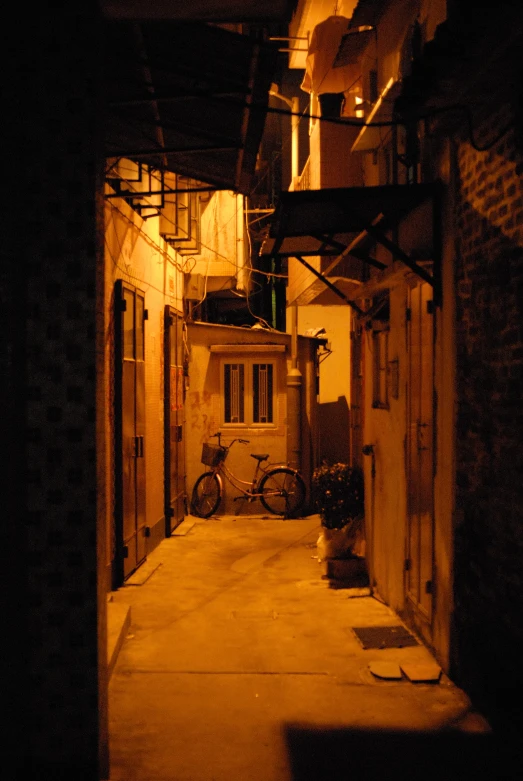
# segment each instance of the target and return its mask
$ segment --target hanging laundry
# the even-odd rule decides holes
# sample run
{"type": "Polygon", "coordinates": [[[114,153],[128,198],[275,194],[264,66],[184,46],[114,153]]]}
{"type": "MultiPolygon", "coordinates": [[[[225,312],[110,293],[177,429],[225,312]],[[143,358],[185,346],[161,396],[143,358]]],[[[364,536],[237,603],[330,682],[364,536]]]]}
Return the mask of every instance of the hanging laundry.
{"type": "Polygon", "coordinates": [[[354,69],[350,66],[332,67],[339,49],[342,37],[348,28],[350,20],[343,16],[334,15],[329,17],[315,27],[312,34],[306,60],[306,70],[301,86],[302,90],[319,96],[326,93],[335,94],[343,93],[351,87],[354,80],[354,69]]]}

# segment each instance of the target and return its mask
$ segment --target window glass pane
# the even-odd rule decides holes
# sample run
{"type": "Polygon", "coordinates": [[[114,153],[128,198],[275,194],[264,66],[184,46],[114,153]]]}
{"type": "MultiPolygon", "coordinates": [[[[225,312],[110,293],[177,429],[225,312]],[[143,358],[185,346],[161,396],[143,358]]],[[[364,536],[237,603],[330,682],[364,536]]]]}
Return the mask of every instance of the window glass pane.
{"type": "Polygon", "coordinates": [[[244,364],[225,364],[224,371],[224,396],[225,408],[224,423],[244,423],[244,397],[245,393],[244,384],[244,364]]]}
{"type": "Polygon", "coordinates": [[[273,423],[273,364],[253,364],[253,423],[273,423]]]}

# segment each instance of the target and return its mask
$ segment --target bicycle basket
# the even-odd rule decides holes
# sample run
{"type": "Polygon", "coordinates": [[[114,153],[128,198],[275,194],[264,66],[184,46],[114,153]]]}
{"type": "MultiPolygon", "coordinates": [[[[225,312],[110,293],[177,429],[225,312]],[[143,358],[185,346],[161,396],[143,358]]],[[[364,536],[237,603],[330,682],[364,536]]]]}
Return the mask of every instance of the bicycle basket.
{"type": "Polygon", "coordinates": [[[224,460],[226,453],[226,449],[222,447],[204,443],[202,447],[202,451],[201,460],[204,465],[215,467],[219,465],[224,460]]]}

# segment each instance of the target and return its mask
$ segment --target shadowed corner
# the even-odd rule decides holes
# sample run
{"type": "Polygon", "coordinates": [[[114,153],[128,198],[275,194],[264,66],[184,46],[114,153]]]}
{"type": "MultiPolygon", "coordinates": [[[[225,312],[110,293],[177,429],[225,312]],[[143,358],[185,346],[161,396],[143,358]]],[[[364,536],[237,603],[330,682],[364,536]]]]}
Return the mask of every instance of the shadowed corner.
{"type": "Polygon", "coordinates": [[[435,733],[378,729],[370,730],[354,728],[320,727],[304,724],[289,724],[284,729],[292,781],[347,781],[352,778],[367,781],[386,781],[391,778],[406,781],[461,781],[468,779],[487,781],[514,778],[514,770],[518,767],[516,754],[490,733],[463,732],[449,729],[435,733]]]}

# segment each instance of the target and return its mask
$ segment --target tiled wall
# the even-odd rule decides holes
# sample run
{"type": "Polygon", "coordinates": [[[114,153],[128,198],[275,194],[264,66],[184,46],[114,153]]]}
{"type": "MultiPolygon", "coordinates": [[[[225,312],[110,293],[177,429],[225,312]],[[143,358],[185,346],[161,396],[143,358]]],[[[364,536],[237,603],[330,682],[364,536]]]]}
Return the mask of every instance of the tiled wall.
{"type": "MultiPolygon", "coordinates": [[[[97,190],[100,156],[99,65],[100,40],[95,3],[86,2],[45,10],[11,29],[10,66],[14,82],[7,113],[21,148],[12,206],[17,216],[6,224],[9,269],[5,285],[18,322],[11,321],[15,386],[12,404],[21,414],[25,481],[17,471],[17,495],[11,504],[18,531],[5,555],[14,559],[18,577],[23,567],[26,601],[15,589],[11,595],[23,629],[23,676],[17,680],[23,737],[23,763],[31,768],[30,777],[98,779],[105,771],[105,602],[97,574],[104,536],[96,518],[103,517],[103,495],[97,482],[96,417],[100,353],[97,349],[97,264],[100,254],[97,190]]],[[[16,150],[3,148],[12,157],[16,150]]]]}

